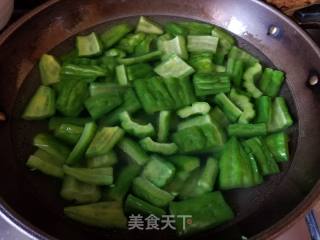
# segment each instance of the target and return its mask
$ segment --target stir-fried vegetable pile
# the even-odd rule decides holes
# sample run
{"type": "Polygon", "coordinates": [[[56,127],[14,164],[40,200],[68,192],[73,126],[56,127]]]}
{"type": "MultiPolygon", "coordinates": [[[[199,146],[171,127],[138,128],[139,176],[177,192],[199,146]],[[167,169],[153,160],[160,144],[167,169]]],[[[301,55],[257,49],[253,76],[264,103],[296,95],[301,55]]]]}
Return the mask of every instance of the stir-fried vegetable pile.
{"type": "Polygon", "coordinates": [[[128,215],[136,214],[161,216],[165,214],[182,215],[192,215],[192,222],[184,228],[180,218],[175,218],[178,235],[193,233],[216,226],[232,219],[235,215],[219,191],[257,186],[268,176],[280,172],[279,163],[289,160],[288,137],[284,131],[293,124],[285,99],[278,95],[285,78],[284,72],[263,67],[258,59],[236,46],[236,40],[222,29],[208,24],[196,22],[169,22],[162,26],[141,16],[136,27],[123,23],[113,26],[101,34],[94,33],[76,38],[76,49],[59,58],[46,54],[41,57],[39,66],[42,83],[29,102],[22,117],[27,120],[49,119],[49,133],[40,133],[34,137],[33,145],[38,148],[28,159],[27,166],[62,180],[61,197],[73,204],[82,204],[65,208],[65,214],[72,219],[93,226],[112,228],[126,228],[128,215]]]}

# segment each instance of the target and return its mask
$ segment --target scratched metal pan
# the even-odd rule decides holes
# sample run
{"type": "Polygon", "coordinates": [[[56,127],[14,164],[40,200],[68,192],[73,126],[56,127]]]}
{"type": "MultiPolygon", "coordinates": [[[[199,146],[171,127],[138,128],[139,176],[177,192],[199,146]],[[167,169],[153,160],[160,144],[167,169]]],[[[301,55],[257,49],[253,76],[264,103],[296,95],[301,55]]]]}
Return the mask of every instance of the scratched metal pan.
{"type": "Polygon", "coordinates": [[[318,95],[307,87],[306,83],[311,73],[320,68],[320,51],[312,41],[295,23],[272,8],[256,0],[156,0],[152,1],[142,0],[54,0],[46,3],[24,17],[4,32],[0,38],[0,110],[6,114],[8,121],[0,123],[0,213],[19,229],[39,239],[133,239],[175,239],[174,233],[159,231],[154,233],[102,230],[81,225],[70,220],[63,216],[63,203],[59,197],[59,182],[37,173],[29,173],[24,164],[29,154],[34,150],[30,145],[32,137],[36,133],[46,128],[46,122],[24,122],[19,117],[28,99],[34,92],[39,83],[37,61],[42,54],[48,52],[61,54],[71,49],[75,35],[92,31],[100,31],[113,24],[123,21],[137,21],[137,16],[144,15],[151,16],[162,23],[173,18],[183,19],[187,18],[211,23],[225,28],[237,36],[240,45],[254,54],[269,66],[275,66],[287,73],[287,83],[282,93],[287,99],[296,124],[291,130],[291,157],[290,162],[282,166],[282,173],[271,177],[261,186],[246,190],[236,190],[225,192],[226,199],[238,215],[233,221],[220,227],[205,232],[192,237],[199,239],[238,239],[242,236],[264,239],[273,239],[298,220],[311,205],[318,200],[320,193],[320,185],[318,180],[320,176],[320,107],[318,95]],[[270,34],[270,26],[278,28],[279,32],[275,35],[270,34]]]}

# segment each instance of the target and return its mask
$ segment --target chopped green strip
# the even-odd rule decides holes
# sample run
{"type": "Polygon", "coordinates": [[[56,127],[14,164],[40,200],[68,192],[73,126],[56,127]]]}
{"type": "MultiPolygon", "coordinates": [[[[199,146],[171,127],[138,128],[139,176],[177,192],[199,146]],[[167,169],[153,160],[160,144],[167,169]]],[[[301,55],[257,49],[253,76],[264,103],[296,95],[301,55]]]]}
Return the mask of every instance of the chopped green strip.
{"type": "Polygon", "coordinates": [[[141,16],[137,25],[136,31],[139,32],[143,32],[153,34],[163,34],[163,30],[159,24],[154,22],[147,18],[143,16],[141,16]]]}
{"type": "Polygon", "coordinates": [[[121,150],[123,152],[135,163],[139,165],[145,165],[150,159],[148,155],[145,152],[140,145],[133,140],[129,138],[124,138],[119,142],[118,146],[121,150]]]}
{"type": "Polygon", "coordinates": [[[165,61],[156,67],[154,70],[156,73],[165,78],[183,78],[188,76],[194,73],[194,69],[184,61],[178,56],[174,54],[165,61]]]}
{"type": "Polygon", "coordinates": [[[159,143],[154,141],[149,137],[143,139],[139,142],[143,149],[150,152],[159,153],[165,155],[171,155],[177,152],[178,148],[176,144],[174,143],[159,143]]]}
{"type": "Polygon", "coordinates": [[[23,113],[22,118],[26,120],[39,120],[47,118],[53,116],[55,113],[55,94],[54,90],[49,87],[45,86],[40,86],[37,90],[35,94],[33,95],[23,113]]]}
{"type": "Polygon", "coordinates": [[[215,53],[217,49],[219,38],[211,36],[188,36],[187,41],[188,42],[187,47],[189,52],[210,52],[215,53]]]}
{"type": "Polygon", "coordinates": [[[210,106],[208,103],[204,102],[195,102],[197,103],[193,103],[192,105],[179,110],[177,113],[177,115],[181,118],[187,118],[193,115],[202,114],[202,115],[207,114],[210,110],[210,106]]]}
{"type": "Polygon", "coordinates": [[[141,138],[142,138],[155,135],[155,130],[152,124],[150,123],[144,125],[134,122],[131,118],[128,112],[124,111],[126,112],[121,113],[120,116],[121,125],[124,130],[128,133],[134,136],[141,138]]]}

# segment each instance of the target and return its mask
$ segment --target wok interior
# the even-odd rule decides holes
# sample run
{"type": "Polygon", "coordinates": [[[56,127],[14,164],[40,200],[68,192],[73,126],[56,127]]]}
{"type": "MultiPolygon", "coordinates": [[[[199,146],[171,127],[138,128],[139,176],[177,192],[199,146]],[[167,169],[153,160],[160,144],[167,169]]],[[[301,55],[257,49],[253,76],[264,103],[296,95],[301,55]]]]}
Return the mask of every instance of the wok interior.
{"type": "MultiPolygon", "coordinates": [[[[15,149],[16,163],[23,177],[23,183],[24,201],[30,205],[30,210],[25,210],[32,222],[46,230],[52,228],[47,226],[47,221],[42,221],[41,218],[52,219],[48,221],[56,224],[56,228],[64,232],[63,236],[79,237],[80,240],[90,236],[96,239],[112,235],[113,239],[141,239],[153,233],[143,233],[139,232],[133,236],[124,232],[119,232],[115,230],[101,230],[84,226],[67,219],[63,216],[63,207],[66,203],[59,197],[60,185],[59,181],[49,177],[45,176],[38,172],[30,172],[25,165],[27,158],[36,149],[32,147],[32,140],[36,133],[47,131],[47,121],[28,122],[20,119],[21,114],[28,100],[32,95],[40,83],[38,68],[36,65],[24,82],[19,92],[14,105],[13,116],[13,120],[11,123],[13,148],[15,149]]],[[[210,234],[230,237],[243,235],[248,237],[256,234],[267,227],[272,222],[279,219],[290,210],[291,206],[278,206],[270,205],[271,200],[275,197],[274,194],[281,182],[286,178],[296,149],[298,136],[298,129],[296,109],[293,98],[286,84],[285,83],[281,93],[287,100],[296,123],[289,131],[291,137],[290,144],[290,162],[281,165],[281,173],[265,178],[265,182],[261,185],[253,188],[227,191],[223,193],[227,201],[236,213],[236,217],[233,221],[222,226],[202,234],[210,234]],[[281,209],[273,219],[269,219],[260,217],[264,212],[274,212],[275,209],[281,209]]],[[[237,37],[239,46],[243,48],[260,59],[264,66],[275,67],[269,59],[261,52],[243,39],[237,37]]],[[[130,17],[106,23],[91,29],[86,30],[83,34],[93,31],[100,32],[119,22],[130,22],[135,23],[138,17],[130,17]]],[[[58,56],[68,52],[74,45],[74,36],[53,49],[51,53],[58,56]]],[[[152,237],[158,239],[165,237],[174,238],[174,233],[170,232],[162,232],[152,237]]],[[[151,17],[159,22],[164,22],[170,20],[180,20],[182,19],[159,16],[157,17],[151,17]]]]}

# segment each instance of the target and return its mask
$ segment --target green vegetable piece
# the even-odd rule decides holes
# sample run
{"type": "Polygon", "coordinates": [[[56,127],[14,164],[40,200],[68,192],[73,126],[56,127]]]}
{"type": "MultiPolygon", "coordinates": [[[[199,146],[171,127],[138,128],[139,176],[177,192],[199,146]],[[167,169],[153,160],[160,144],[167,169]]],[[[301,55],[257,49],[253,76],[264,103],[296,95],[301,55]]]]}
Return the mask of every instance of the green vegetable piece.
{"type": "Polygon", "coordinates": [[[285,76],[283,72],[277,70],[269,69],[271,68],[266,68],[263,73],[262,77],[259,84],[259,88],[263,93],[263,94],[271,97],[275,97],[278,95],[285,78],[285,76]]]}
{"type": "Polygon", "coordinates": [[[278,97],[273,100],[271,118],[269,121],[268,126],[268,132],[276,132],[284,130],[291,126],[293,124],[293,120],[288,109],[288,107],[284,98],[282,97],[278,97]]]}
{"type": "Polygon", "coordinates": [[[212,191],[217,177],[218,175],[218,161],[212,158],[208,158],[206,162],[205,166],[200,169],[197,169],[193,171],[188,179],[186,180],[184,185],[179,194],[180,199],[185,199],[195,197],[211,191],[212,191]]]}
{"type": "Polygon", "coordinates": [[[232,210],[225,201],[221,193],[219,192],[212,192],[194,198],[179,202],[174,202],[170,203],[169,209],[171,214],[175,216],[176,224],[176,230],[179,235],[183,235],[190,234],[206,230],[212,228],[228,221],[234,218],[234,214],[232,210]],[[186,224],[186,219],[181,218],[182,214],[184,217],[185,215],[192,219],[192,224],[186,224]]]}
{"type": "Polygon", "coordinates": [[[248,123],[255,117],[255,113],[254,106],[250,101],[250,98],[244,95],[240,94],[237,90],[233,88],[230,93],[230,98],[242,111],[242,112],[238,121],[240,122],[238,123],[248,123]]]}
{"type": "Polygon", "coordinates": [[[121,23],[110,28],[100,35],[100,38],[105,49],[107,49],[114,45],[119,41],[127,34],[133,30],[133,27],[128,24],[124,23],[121,23]]]}
{"type": "Polygon", "coordinates": [[[123,50],[116,48],[112,48],[108,50],[103,54],[106,56],[111,57],[115,57],[122,58],[126,56],[125,50],[124,52],[123,50]]]}
{"type": "Polygon", "coordinates": [[[224,65],[225,63],[226,53],[225,53],[222,51],[220,51],[219,48],[215,54],[213,54],[213,59],[212,59],[214,64],[220,65],[224,65]]]}
{"type": "Polygon", "coordinates": [[[238,188],[246,188],[251,187],[257,185],[257,182],[255,182],[255,172],[251,165],[251,160],[247,153],[246,153],[241,145],[238,140],[234,136],[226,144],[219,162],[219,183],[220,189],[226,190],[238,188]]]}
{"type": "Polygon", "coordinates": [[[63,178],[64,174],[64,173],[61,167],[54,165],[48,162],[44,159],[31,155],[28,159],[26,164],[29,168],[34,169],[36,169],[47,175],[48,175],[59,178],[63,178]]]}
{"type": "Polygon", "coordinates": [[[124,131],[121,128],[117,127],[103,127],[97,132],[88,148],[86,152],[86,157],[89,158],[105,155],[107,153],[111,150],[112,150],[115,145],[121,140],[124,135],[124,131]]]}
{"type": "Polygon", "coordinates": [[[136,32],[142,32],[147,33],[160,35],[163,34],[163,30],[161,26],[158,24],[152,21],[146,17],[142,16],[141,16],[137,25],[136,32]]]}
{"type": "Polygon", "coordinates": [[[118,65],[115,70],[116,72],[116,78],[119,85],[124,86],[128,85],[128,78],[125,65],[121,64],[123,65],[118,65]]]}
{"type": "Polygon", "coordinates": [[[169,78],[167,79],[162,79],[163,82],[164,80],[165,85],[169,92],[171,96],[174,100],[176,108],[180,108],[186,106],[187,106],[197,101],[194,93],[192,84],[190,79],[186,78],[182,79],[174,78],[169,78]]]}
{"type": "Polygon", "coordinates": [[[188,34],[188,30],[178,24],[179,23],[173,22],[169,22],[164,25],[164,27],[165,31],[170,34],[177,36],[186,36],[188,34]]]}
{"type": "Polygon", "coordinates": [[[183,78],[188,76],[194,73],[194,69],[184,61],[178,56],[174,54],[172,56],[165,61],[158,65],[154,70],[156,73],[165,78],[183,78]]]}
{"type": "Polygon", "coordinates": [[[63,124],[69,124],[78,126],[82,127],[83,126],[87,123],[92,121],[92,119],[88,118],[81,118],[63,117],[51,117],[49,121],[49,130],[53,131],[60,127],[63,124]]]}
{"type": "Polygon", "coordinates": [[[26,120],[39,120],[47,118],[53,116],[55,113],[55,94],[54,90],[49,87],[45,86],[40,86],[36,91],[35,93],[29,101],[29,102],[23,113],[22,118],[26,120]]]}
{"type": "Polygon", "coordinates": [[[163,53],[168,55],[173,54],[175,54],[185,60],[189,59],[188,58],[188,53],[186,43],[186,39],[182,36],[177,36],[172,39],[168,40],[162,40],[162,43],[160,44],[161,48],[158,49],[164,52],[163,53]]]}
{"type": "Polygon", "coordinates": [[[138,33],[133,34],[129,34],[124,38],[122,38],[118,45],[118,48],[125,51],[126,52],[130,54],[133,54],[137,46],[145,39],[146,35],[145,33],[140,32],[138,33]]]}
{"type": "Polygon", "coordinates": [[[224,145],[225,141],[225,134],[221,127],[216,124],[208,115],[204,115],[191,119],[179,124],[178,128],[178,132],[173,134],[173,140],[177,145],[181,153],[211,152],[220,149],[224,145]]]}
{"type": "Polygon", "coordinates": [[[150,214],[157,216],[157,217],[161,217],[167,213],[162,209],[152,205],[136,197],[131,194],[129,194],[126,200],[125,205],[125,210],[127,213],[136,214],[141,214],[147,216],[152,215],[150,214]]]}
{"type": "Polygon", "coordinates": [[[192,53],[188,62],[194,68],[197,73],[210,73],[214,72],[215,66],[214,68],[213,59],[213,54],[211,53],[204,52],[200,53],[192,53]]]}
{"type": "Polygon", "coordinates": [[[99,156],[88,159],[87,160],[87,167],[90,168],[98,168],[109,167],[115,165],[118,161],[116,153],[114,151],[110,151],[104,155],[99,156]]]}
{"type": "Polygon", "coordinates": [[[272,100],[270,97],[266,96],[262,96],[256,100],[256,108],[257,114],[255,122],[258,123],[266,123],[266,125],[271,118],[272,104],[272,100]]]}
{"type": "Polygon", "coordinates": [[[125,215],[124,215],[121,203],[117,202],[101,202],[99,203],[95,203],[87,205],[73,206],[64,208],[64,214],[68,217],[74,220],[90,226],[93,226],[103,228],[116,228],[127,229],[127,220],[125,215]]]}
{"type": "Polygon", "coordinates": [[[161,157],[156,155],[152,155],[154,156],[151,156],[151,160],[146,164],[142,173],[142,176],[147,179],[155,185],[160,188],[164,186],[170,182],[174,176],[175,172],[175,168],[173,164],[170,162],[165,160],[161,157]]]}
{"type": "Polygon", "coordinates": [[[259,98],[263,94],[255,85],[255,81],[260,78],[262,71],[262,67],[258,62],[251,67],[248,68],[245,72],[243,78],[244,80],[243,85],[246,90],[255,98],[259,98]]]}
{"type": "Polygon", "coordinates": [[[210,52],[215,53],[217,49],[219,38],[212,36],[188,36],[187,39],[188,45],[187,43],[187,48],[189,52],[210,52]]]}
{"type": "Polygon", "coordinates": [[[178,130],[182,130],[183,129],[192,127],[196,126],[200,126],[208,124],[214,124],[216,123],[212,121],[212,119],[209,114],[205,114],[207,115],[198,116],[188,119],[187,119],[183,121],[178,124],[178,130]]]}
{"type": "Polygon", "coordinates": [[[127,71],[128,79],[131,81],[138,79],[146,78],[151,77],[154,75],[153,69],[149,64],[145,63],[138,63],[140,64],[136,64],[127,66],[127,71]]]}
{"type": "Polygon", "coordinates": [[[216,65],[215,68],[215,72],[218,73],[225,73],[226,71],[226,67],[221,65],[216,65]]]}
{"type": "Polygon", "coordinates": [[[129,156],[133,162],[141,166],[144,165],[150,160],[149,157],[144,151],[139,144],[129,138],[124,138],[119,142],[118,146],[121,150],[129,156]]]}
{"type": "Polygon", "coordinates": [[[146,179],[141,177],[138,177],[134,179],[132,187],[132,190],[135,195],[148,202],[158,207],[164,207],[168,205],[174,198],[172,195],[165,191],[159,188],[152,183],[146,179]]]}
{"type": "Polygon", "coordinates": [[[64,175],[64,171],[63,173],[62,166],[63,162],[59,159],[45,151],[40,149],[38,149],[34,154],[30,156],[26,164],[29,168],[34,169],[36,169],[47,175],[59,178],[62,178],[64,175]]]}
{"type": "Polygon", "coordinates": [[[133,89],[128,89],[124,95],[123,103],[104,118],[102,118],[100,124],[103,125],[110,126],[114,125],[118,123],[120,119],[120,115],[123,111],[127,111],[130,114],[134,113],[140,109],[142,107],[133,89]]]}
{"type": "Polygon", "coordinates": [[[224,93],[219,93],[221,94],[216,95],[214,99],[216,104],[217,104],[231,122],[236,122],[239,118],[241,116],[242,112],[224,93]]]}
{"type": "Polygon", "coordinates": [[[230,124],[229,121],[227,117],[224,113],[220,108],[216,106],[211,110],[209,114],[212,120],[213,121],[215,122],[220,126],[224,128],[228,126],[230,124]]]}
{"type": "Polygon", "coordinates": [[[171,111],[161,111],[159,114],[158,122],[158,126],[157,141],[161,143],[163,142],[167,142],[170,130],[170,129],[171,111]]]}
{"type": "Polygon", "coordinates": [[[70,117],[77,117],[82,111],[84,107],[83,106],[84,101],[87,99],[89,93],[88,92],[87,83],[84,81],[80,81],[76,79],[63,79],[59,84],[59,90],[57,99],[56,104],[56,108],[59,112],[65,116],[70,117]]]}
{"type": "Polygon", "coordinates": [[[203,191],[208,192],[212,191],[216,181],[218,174],[218,162],[216,159],[212,158],[208,158],[204,167],[202,171],[202,173],[198,181],[198,184],[199,188],[203,189],[203,191]]]}
{"type": "Polygon", "coordinates": [[[78,54],[76,49],[72,49],[72,50],[68,52],[63,54],[64,55],[58,56],[58,60],[64,64],[69,63],[71,63],[73,60],[78,58],[78,54]]]}
{"type": "Polygon", "coordinates": [[[111,167],[103,168],[74,168],[66,165],[64,166],[63,167],[64,173],[82,182],[95,185],[111,185],[113,182],[113,170],[111,167]]]}
{"type": "Polygon", "coordinates": [[[78,52],[78,55],[81,57],[87,57],[94,56],[98,55],[102,53],[102,46],[95,32],[92,33],[86,36],[77,36],[76,40],[76,44],[78,52]]]}
{"type": "Polygon", "coordinates": [[[289,149],[288,145],[289,139],[287,134],[283,132],[279,133],[277,133],[270,135],[265,138],[265,143],[266,143],[269,150],[271,151],[272,155],[276,158],[277,162],[285,162],[289,160],[289,149]]]}
{"type": "Polygon", "coordinates": [[[61,190],[60,195],[63,199],[70,201],[75,201],[75,202],[80,204],[89,203],[93,203],[99,201],[101,198],[101,192],[99,188],[95,185],[80,182],[74,178],[67,175],[64,179],[61,190]]]}
{"type": "Polygon", "coordinates": [[[209,113],[210,109],[210,105],[208,103],[204,102],[195,102],[190,106],[180,109],[177,113],[177,115],[181,118],[187,118],[193,115],[201,114],[204,115],[208,113],[209,113]]]}
{"type": "Polygon", "coordinates": [[[41,58],[39,64],[39,68],[41,79],[43,85],[50,85],[58,83],[60,80],[60,73],[61,67],[59,63],[55,58],[54,56],[46,54],[43,54],[41,58]]]}
{"type": "Polygon", "coordinates": [[[253,180],[255,185],[259,185],[259,184],[263,183],[263,177],[262,175],[255,157],[249,150],[248,152],[245,146],[243,146],[245,150],[246,151],[249,158],[252,170],[253,176],[253,180]]]}
{"type": "Polygon", "coordinates": [[[181,22],[177,22],[177,24],[186,29],[187,29],[189,35],[211,35],[212,29],[213,31],[213,26],[209,24],[200,22],[190,21],[179,21],[181,22]]]}
{"type": "Polygon", "coordinates": [[[80,138],[84,128],[76,125],[68,124],[61,124],[55,131],[54,133],[55,137],[69,144],[73,145],[77,143],[80,138]]]}
{"type": "Polygon", "coordinates": [[[48,134],[44,134],[40,133],[35,136],[33,140],[33,145],[41,149],[51,155],[58,160],[61,164],[65,162],[68,157],[70,150],[69,148],[62,144],[56,139],[50,135],[48,134]]]}
{"type": "Polygon", "coordinates": [[[230,78],[227,74],[221,73],[214,73],[216,74],[208,73],[198,73],[193,76],[193,80],[196,96],[200,96],[198,97],[212,95],[220,93],[225,93],[230,92],[231,86],[230,82],[230,78]]]}
{"type": "Polygon", "coordinates": [[[118,61],[120,64],[129,65],[134,64],[147,62],[159,59],[162,54],[162,52],[160,51],[153,51],[146,54],[139,56],[127,58],[118,59],[118,61]]]}
{"type": "Polygon", "coordinates": [[[108,113],[112,110],[120,105],[121,105],[122,101],[120,94],[116,92],[108,94],[101,94],[88,98],[85,102],[85,106],[88,111],[93,119],[98,119],[102,117],[103,115],[108,113]]]}
{"type": "Polygon", "coordinates": [[[279,168],[276,162],[268,148],[265,145],[266,143],[260,139],[256,137],[247,140],[243,142],[244,147],[247,152],[252,154],[256,160],[259,168],[259,170],[263,176],[274,174],[280,172],[279,168]]]}
{"type": "Polygon", "coordinates": [[[66,79],[68,78],[72,78],[78,80],[83,80],[88,82],[92,82],[96,80],[97,78],[101,77],[105,77],[107,73],[106,69],[96,65],[91,66],[87,65],[66,64],[62,66],[61,73],[66,79]]]}
{"type": "Polygon", "coordinates": [[[128,88],[115,83],[96,82],[93,83],[90,83],[89,89],[91,98],[92,97],[96,97],[94,96],[105,94],[105,95],[110,94],[112,94],[111,95],[116,93],[120,94],[120,95],[125,93],[126,92],[128,88]]]}
{"type": "Polygon", "coordinates": [[[149,136],[153,136],[155,134],[155,130],[152,124],[150,123],[143,125],[133,121],[130,116],[128,112],[124,111],[124,112],[120,114],[120,119],[122,128],[128,133],[139,138],[144,138],[149,136]]]}
{"type": "Polygon", "coordinates": [[[139,142],[143,149],[147,151],[161,154],[166,155],[171,155],[177,152],[178,150],[178,148],[176,144],[174,143],[159,143],[154,141],[149,137],[148,137],[139,141],[139,142]]]}
{"type": "Polygon", "coordinates": [[[68,165],[72,165],[77,163],[77,162],[81,160],[81,159],[84,155],[87,149],[95,135],[97,127],[95,123],[94,122],[90,122],[85,124],[83,131],[79,140],[72,151],[69,155],[66,162],[68,165]]]}
{"type": "Polygon", "coordinates": [[[64,163],[65,162],[58,158],[54,155],[46,151],[39,148],[33,155],[34,156],[46,161],[47,162],[53,165],[60,167],[62,167],[64,163]]]}
{"type": "Polygon", "coordinates": [[[174,155],[176,156],[169,157],[168,160],[174,164],[180,171],[189,172],[191,172],[196,169],[200,167],[200,159],[196,157],[192,156],[182,155],[174,155]]]}
{"type": "Polygon", "coordinates": [[[238,59],[236,59],[229,57],[227,63],[226,71],[231,77],[232,82],[235,86],[236,87],[240,88],[242,86],[242,82],[245,69],[245,65],[243,61],[238,59]]]}
{"type": "Polygon", "coordinates": [[[266,124],[262,123],[256,124],[242,124],[238,123],[240,124],[232,124],[228,126],[228,132],[229,136],[244,137],[244,138],[249,137],[259,136],[263,136],[267,134],[267,128],[266,124]]]}
{"type": "Polygon", "coordinates": [[[218,49],[222,52],[226,53],[227,54],[236,43],[236,41],[232,35],[224,30],[218,27],[214,27],[214,28],[212,31],[212,36],[219,38],[218,49]]]}
{"type": "Polygon", "coordinates": [[[158,111],[165,110],[174,109],[176,106],[174,101],[165,85],[163,80],[156,77],[149,79],[141,79],[134,81],[134,87],[138,97],[144,109],[148,113],[153,113],[158,111]]]}
{"type": "Polygon", "coordinates": [[[250,67],[258,63],[259,61],[258,59],[246,52],[246,51],[235,46],[233,46],[230,51],[228,57],[231,58],[240,60],[244,61],[244,63],[246,67],[250,67]]]}
{"type": "Polygon", "coordinates": [[[135,56],[139,56],[144,55],[150,52],[153,46],[152,45],[153,42],[156,38],[156,36],[152,34],[149,34],[145,36],[144,40],[141,41],[136,47],[134,53],[135,56]]]}
{"type": "Polygon", "coordinates": [[[183,129],[173,134],[173,140],[176,144],[178,146],[179,152],[184,153],[190,153],[197,152],[206,151],[206,138],[203,133],[200,127],[192,127],[191,128],[183,129]]]}
{"type": "Polygon", "coordinates": [[[191,172],[190,172],[188,177],[184,182],[178,193],[179,197],[180,200],[184,200],[189,198],[193,198],[197,196],[202,195],[209,191],[206,191],[199,186],[199,180],[203,171],[203,168],[198,168],[191,172]]]}
{"type": "Polygon", "coordinates": [[[189,177],[190,176],[190,172],[186,172],[182,170],[178,170],[174,177],[170,183],[164,187],[164,190],[168,192],[174,196],[178,196],[184,186],[184,185],[186,181],[189,177]]]}
{"type": "Polygon", "coordinates": [[[120,170],[119,174],[115,181],[114,186],[110,187],[110,188],[107,193],[108,200],[109,199],[110,199],[121,202],[123,201],[131,186],[134,179],[140,174],[141,170],[141,166],[138,165],[133,163],[134,164],[129,164],[120,170]]]}

